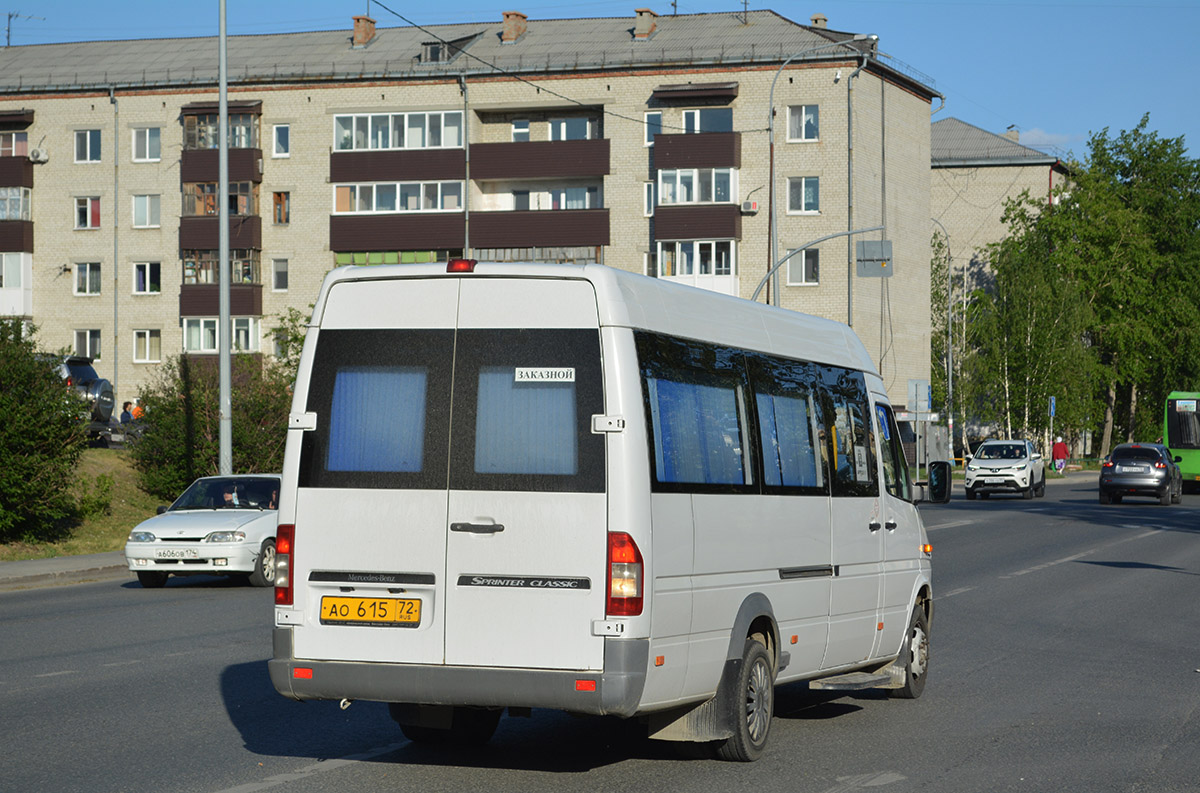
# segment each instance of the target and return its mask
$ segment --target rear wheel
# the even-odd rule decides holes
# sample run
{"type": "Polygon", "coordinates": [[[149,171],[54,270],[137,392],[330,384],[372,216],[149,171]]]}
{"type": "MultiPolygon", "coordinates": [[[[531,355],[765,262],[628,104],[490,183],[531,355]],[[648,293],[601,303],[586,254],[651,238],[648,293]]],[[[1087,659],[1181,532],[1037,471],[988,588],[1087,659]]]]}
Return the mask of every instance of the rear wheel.
{"type": "Polygon", "coordinates": [[[1172,490],[1169,484],[1168,486],[1159,498],[1160,505],[1167,506],[1171,505],[1173,503],[1172,490]]]}
{"type": "Polygon", "coordinates": [[[160,588],[164,587],[169,574],[165,572],[153,571],[138,571],[137,577],[142,587],[147,588],[160,588]]]}
{"type": "Polygon", "coordinates": [[[1106,505],[1111,503],[1111,498],[1110,494],[1103,490],[1099,491],[1099,504],[1106,505]]]}
{"type": "Polygon", "coordinates": [[[263,542],[258,560],[253,571],[249,576],[249,581],[252,586],[259,587],[272,586],[275,579],[276,555],[275,543],[273,539],[268,538],[263,542]]]}
{"type": "Polygon", "coordinates": [[[1118,504],[1122,503],[1123,495],[1113,494],[1111,496],[1111,502],[1114,504],[1118,504]]]}
{"type": "Polygon", "coordinates": [[[759,635],[747,639],[735,686],[732,717],[734,734],[718,747],[717,754],[720,759],[731,761],[746,762],[757,760],[764,750],[769,734],[773,713],[774,691],[774,665],[770,654],[759,635]]]}
{"type": "Polygon", "coordinates": [[[1182,499],[1182,484],[1180,484],[1178,488],[1172,496],[1172,503],[1177,504],[1181,503],[1182,499]]]}
{"type": "Polygon", "coordinates": [[[902,662],[905,673],[905,685],[898,689],[889,689],[888,694],[892,698],[914,699],[920,697],[924,689],[928,670],[930,653],[929,624],[927,614],[921,604],[917,604],[914,609],[897,664],[902,662]]]}

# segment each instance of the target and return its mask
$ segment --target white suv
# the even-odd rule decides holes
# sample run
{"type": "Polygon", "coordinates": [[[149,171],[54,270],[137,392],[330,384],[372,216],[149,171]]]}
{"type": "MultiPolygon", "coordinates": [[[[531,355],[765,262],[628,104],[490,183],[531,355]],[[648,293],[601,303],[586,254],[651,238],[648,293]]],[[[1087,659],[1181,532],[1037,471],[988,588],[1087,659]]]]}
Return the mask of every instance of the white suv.
{"type": "Polygon", "coordinates": [[[986,499],[992,492],[1006,493],[1019,493],[1026,499],[1043,496],[1045,489],[1044,461],[1029,440],[989,440],[981,444],[966,466],[965,487],[967,500],[973,500],[978,495],[986,499]]]}

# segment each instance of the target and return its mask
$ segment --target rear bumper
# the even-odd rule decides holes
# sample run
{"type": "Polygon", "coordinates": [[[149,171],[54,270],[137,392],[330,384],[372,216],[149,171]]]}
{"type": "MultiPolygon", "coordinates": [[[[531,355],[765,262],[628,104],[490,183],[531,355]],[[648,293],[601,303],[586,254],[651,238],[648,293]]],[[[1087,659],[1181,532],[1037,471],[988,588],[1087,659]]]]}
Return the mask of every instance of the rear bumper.
{"type": "Polygon", "coordinates": [[[278,693],[297,700],[341,699],[438,705],[547,708],[594,715],[632,716],[637,712],[646,679],[649,650],[649,640],[606,639],[603,672],[594,672],[331,661],[311,661],[293,658],[292,627],[276,627],[273,634],[274,656],[268,663],[269,675],[278,693]],[[594,682],[594,690],[579,690],[579,680],[586,689],[594,682]],[[310,670],[297,677],[295,669],[310,670]]]}
{"type": "Polygon", "coordinates": [[[1119,477],[1106,478],[1102,477],[1099,484],[1100,490],[1105,493],[1119,495],[1140,495],[1160,497],[1171,490],[1172,483],[1170,479],[1119,477]]]}

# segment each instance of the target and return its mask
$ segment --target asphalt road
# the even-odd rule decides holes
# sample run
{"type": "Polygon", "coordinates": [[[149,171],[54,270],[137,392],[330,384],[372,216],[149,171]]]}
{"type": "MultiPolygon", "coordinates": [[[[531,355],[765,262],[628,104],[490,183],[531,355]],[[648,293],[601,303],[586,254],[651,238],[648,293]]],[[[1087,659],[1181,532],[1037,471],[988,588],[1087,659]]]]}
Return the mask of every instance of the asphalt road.
{"type": "Polygon", "coordinates": [[[935,606],[932,674],[920,701],[890,700],[876,692],[834,696],[795,686],[780,688],[770,747],[757,764],[729,764],[682,754],[672,745],[644,740],[631,723],[537,711],[528,719],[505,718],[492,742],[478,750],[432,749],[407,743],[379,704],[294,703],[275,694],[266,675],[271,619],[271,593],[210,579],[175,579],[163,590],[144,590],[132,581],[108,581],[0,594],[0,789],[33,793],[132,791],[203,793],[369,791],[593,791],[597,790],[838,792],[969,791],[1197,791],[1200,787],[1200,495],[1186,495],[1183,504],[1164,508],[1148,500],[1099,507],[1092,476],[1051,483],[1043,500],[993,499],[922,507],[934,546],[935,606]]]}

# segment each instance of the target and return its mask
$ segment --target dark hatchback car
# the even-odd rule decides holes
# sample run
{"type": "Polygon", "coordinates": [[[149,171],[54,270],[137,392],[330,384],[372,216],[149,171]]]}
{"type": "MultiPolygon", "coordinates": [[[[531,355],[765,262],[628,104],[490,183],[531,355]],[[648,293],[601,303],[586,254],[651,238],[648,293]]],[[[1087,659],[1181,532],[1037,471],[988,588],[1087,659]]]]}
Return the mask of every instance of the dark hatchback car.
{"type": "Polygon", "coordinates": [[[1163,506],[1181,502],[1182,482],[1180,470],[1176,464],[1181,458],[1172,455],[1169,449],[1162,444],[1142,443],[1117,445],[1103,464],[1100,472],[1099,487],[1099,500],[1101,504],[1120,503],[1125,496],[1140,496],[1157,498],[1163,506]]]}

